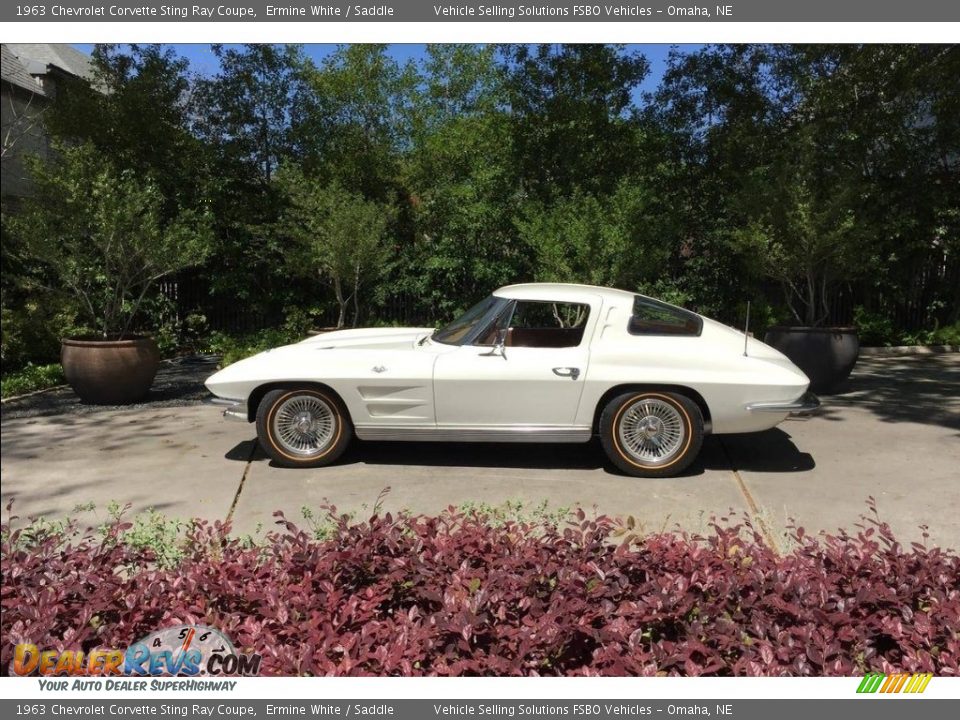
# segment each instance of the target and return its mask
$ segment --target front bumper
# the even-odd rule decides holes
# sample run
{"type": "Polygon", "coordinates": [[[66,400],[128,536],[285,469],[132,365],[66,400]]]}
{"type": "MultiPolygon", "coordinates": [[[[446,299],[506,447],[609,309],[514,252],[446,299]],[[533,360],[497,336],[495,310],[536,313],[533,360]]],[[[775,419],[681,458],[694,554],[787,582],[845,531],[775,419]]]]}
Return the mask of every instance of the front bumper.
{"type": "Polygon", "coordinates": [[[821,404],[819,398],[813,393],[808,391],[797,400],[789,403],[775,402],[759,402],[747,404],[745,409],[756,412],[787,413],[793,415],[806,415],[811,413],[818,409],[821,404]]]}
{"type": "Polygon", "coordinates": [[[216,397],[211,397],[204,400],[204,404],[218,407],[223,409],[222,415],[224,419],[239,422],[249,422],[249,419],[246,405],[243,401],[239,401],[216,397]]]}

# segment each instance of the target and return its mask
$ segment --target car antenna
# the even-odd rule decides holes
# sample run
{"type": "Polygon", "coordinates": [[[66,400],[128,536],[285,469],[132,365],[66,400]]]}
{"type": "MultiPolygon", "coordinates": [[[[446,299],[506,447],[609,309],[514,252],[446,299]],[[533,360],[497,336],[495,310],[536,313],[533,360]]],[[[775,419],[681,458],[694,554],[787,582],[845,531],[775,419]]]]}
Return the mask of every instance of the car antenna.
{"type": "Polygon", "coordinates": [[[750,314],[750,302],[748,299],[746,310],[746,318],[744,330],[744,350],[743,355],[746,357],[748,354],[747,350],[748,346],[749,336],[748,332],[749,328],[750,314]]]}

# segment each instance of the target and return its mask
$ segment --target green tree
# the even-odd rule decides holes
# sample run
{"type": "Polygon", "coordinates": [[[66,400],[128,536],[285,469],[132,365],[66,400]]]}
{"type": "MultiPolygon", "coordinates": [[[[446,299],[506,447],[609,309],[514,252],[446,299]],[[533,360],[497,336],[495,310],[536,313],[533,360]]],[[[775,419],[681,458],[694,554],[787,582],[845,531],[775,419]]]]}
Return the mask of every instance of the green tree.
{"type": "Polygon", "coordinates": [[[858,177],[850,177],[847,183],[825,183],[811,160],[814,155],[811,136],[786,147],[775,161],[756,175],[758,185],[750,195],[756,202],[750,225],[734,233],[735,241],[740,243],[745,254],[764,275],[777,281],[783,289],[783,296],[794,318],[802,325],[819,326],[830,317],[830,300],[837,285],[861,276],[875,266],[875,258],[869,256],[869,239],[862,236],[864,229],[855,214],[858,177]]]}
{"type": "MultiPolygon", "coordinates": [[[[411,115],[418,78],[413,61],[401,65],[390,56],[385,45],[342,45],[316,65],[308,60],[304,70],[304,90],[298,98],[294,120],[294,133],[299,163],[306,175],[325,185],[335,185],[387,209],[388,224],[384,234],[389,237],[393,255],[407,256],[414,236],[412,216],[415,200],[403,177],[404,157],[410,146],[411,115]]],[[[399,269],[393,276],[380,275],[367,287],[370,298],[381,298],[380,288],[408,289],[410,274],[399,269]]]]}
{"type": "Polygon", "coordinates": [[[296,45],[247,44],[238,49],[214,43],[210,49],[221,66],[215,77],[198,79],[194,89],[196,106],[200,111],[194,126],[200,135],[215,146],[224,163],[247,166],[250,175],[267,185],[279,163],[291,156],[293,144],[291,122],[298,96],[302,91],[302,70],[304,61],[301,47],[296,45]]]}
{"type": "Polygon", "coordinates": [[[360,316],[360,297],[372,280],[384,274],[390,258],[391,248],[383,241],[389,217],[384,207],[336,184],[326,184],[304,175],[300,169],[291,166],[282,168],[276,177],[286,204],[274,229],[277,235],[289,244],[288,267],[295,272],[317,278],[332,287],[339,309],[337,328],[346,324],[348,308],[352,305],[352,323],[355,327],[360,316]]]}
{"type": "Polygon", "coordinates": [[[199,211],[204,201],[203,179],[206,175],[206,158],[202,142],[190,131],[188,98],[190,94],[187,60],[161,45],[130,45],[102,44],[95,46],[92,57],[93,77],[91,81],[67,76],[59,83],[56,102],[51,104],[44,117],[46,127],[53,137],[63,143],[90,143],[118,169],[151,176],[163,196],[163,212],[170,218],[186,207],[199,211]]]}
{"type": "MultiPolygon", "coordinates": [[[[960,47],[939,45],[870,45],[862,46],[804,46],[794,49],[810,79],[795,83],[803,88],[802,105],[818,135],[817,159],[823,164],[824,172],[840,178],[855,172],[860,194],[850,199],[859,225],[869,237],[864,253],[874,297],[884,299],[875,309],[884,312],[884,303],[914,295],[917,273],[935,263],[956,262],[960,254],[960,138],[960,101],[957,78],[960,71],[960,47]]],[[[945,277],[938,284],[932,276],[925,289],[928,301],[926,322],[956,322],[960,317],[960,288],[945,277]]]]}
{"type": "Polygon", "coordinates": [[[673,48],[662,81],[643,112],[645,134],[642,157],[647,172],[653,177],[661,210],[663,241],[671,250],[669,269],[659,289],[670,288],[692,308],[730,322],[742,321],[737,310],[751,300],[756,308],[763,281],[759,274],[744,272],[751,264],[742,244],[736,241],[736,232],[750,224],[750,217],[738,201],[751,196],[743,187],[752,169],[769,161],[769,153],[776,145],[769,126],[774,113],[776,84],[767,85],[765,68],[770,53],[766,46],[711,46],[689,54],[673,48]]]}
{"type": "Polygon", "coordinates": [[[416,67],[411,63],[402,66],[389,56],[386,45],[364,44],[340,46],[317,66],[306,62],[304,77],[307,87],[298,104],[295,128],[296,139],[306,170],[313,175],[337,182],[345,188],[381,202],[388,201],[396,194],[401,154],[408,144],[410,135],[410,113],[417,81],[416,67]]]}
{"type": "Polygon", "coordinates": [[[620,180],[632,170],[634,163],[635,124],[632,118],[634,90],[649,73],[649,64],[642,54],[628,51],[621,45],[511,45],[502,47],[505,68],[509,75],[509,100],[512,141],[516,162],[526,187],[541,199],[568,194],[576,187],[593,192],[612,192],[620,180]]]}
{"type": "Polygon", "coordinates": [[[517,235],[533,256],[534,280],[548,282],[568,282],[629,288],[657,279],[663,271],[669,255],[667,247],[658,240],[656,228],[648,216],[648,195],[636,182],[623,182],[610,196],[598,196],[577,191],[569,198],[559,199],[548,207],[537,201],[529,202],[517,222],[517,235]]]}
{"type": "Polygon", "coordinates": [[[415,240],[404,253],[405,287],[423,300],[436,316],[450,316],[498,286],[514,281],[526,271],[526,256],[516,240],[512,219],[518,205],[517,177],[512,161],[505,81],[506,75],[496,61],[495,48],[458,45],[429,45],[423,67],[423,77],[413,116],[412,144],[406,155],[405,183],[412,189],[415,240]]]}
{"type": "MultiPolygon", "coordinates": [[[[169,223],[185,211],[206,216],[203,188],[206,171],[204,145],[189,132],[187,100],[190,91],[186,60],[157,45],[96,45],[92,59],[93,80],[66,75],[57,77],[56,100],[45,107],[41,120],[55,143],[68,146],[87,144],[119,174],[129,171],[132,176],[147,178],[159,202],[160,223],[169,223]]],[[[72,332],[77,310],[51,268],[38,262],[26,253],[18,229],[3,236],[4,364],[26,360],[49,361],[57,356],[60,336],[72,332]],[[13,352],[20,336],[23,351],[13,352]]],[[[82,315],[83,322],[92,322],[88,308],[82,315]]],[[[11,208],[4,206],[5,219],[11,208]]]]}
{"type": "Polygon", "coordinates": [[[173,220],[164,218],[163,197],[157,184],[129,169],[116,170],[92,144],[59,147],[56,163],[34,162],[36,193],[12,222],[27,255],[48,266],[61,285],[77,298],[81,312],[102,338],[126,336],[149,289],[162,277],[204,261],[209,249],[209,218],[191,210],[181,211],[173,220]]]}
{"type": "Polygon", "coordinates": [[[277,310],[290,301],[292,292],[284,266],[284,249],[276,244],[269,228],[276,219],[281,200],[271,180],[279,164],[294,157],[293,122],[298,98],[305,88],[302,81],[303,60],[300,46],[262,44],[247,44],[240,47],[214,45],[210,48],[221,65],[214,76],[196,79],[191,105],[195,119],[192,130],[203,140],[207,152],[209,169],[204,180],[204,190],[215,219],[217,266],[206,273],[214,293],[239,299],[251,307],[268,313],[277,310]]]}
{"type": "MultiPolygon", "coordinates": [[[[916,270],[952,246],[957,235],[956,193],[946,189],[957,184],[956,73],[960,56],[954,47],[826,45],[798,46],[710,46],[687,56],[675,52],[646,118],[663,139],[665,189],[677,202],[683,257],[676,260],[690,273],[700,273],[695,281],[734,307],[745,292],[754,293],[765,275],[785,287],[784,299],[802,322],[822,322],[834,314],[830,305],[839,286],[864,283],[888,299],[909,291],[916,270]],[[721,281],[725,276],[739,279],[734,285],[721,281]],[[718,275],[715,268],[727,264],[728,270],[718,275]],[[765,271],[751,277],[749,268],[765,271]]],[[[953,288],[940,292],[957,297],[953,288]]]]}

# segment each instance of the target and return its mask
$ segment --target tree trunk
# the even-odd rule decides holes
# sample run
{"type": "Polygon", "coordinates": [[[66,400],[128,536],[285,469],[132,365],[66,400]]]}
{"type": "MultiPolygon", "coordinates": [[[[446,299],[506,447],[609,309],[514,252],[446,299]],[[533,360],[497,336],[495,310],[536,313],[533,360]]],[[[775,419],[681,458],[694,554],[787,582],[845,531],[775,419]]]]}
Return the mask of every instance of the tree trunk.
{"type": "Polygon", "coordinates": [[[341,283],[339,278],[334,278],[334,288],[337,301],[339,305],[339,315],[337,323],[337,330],[343,327],[345,323],[345,317],[347,305],[347,301],[344,297],[341,283]]]}
{"type": "Polygon", "coordinates": [[[359,316],[359,301],[360,279],[360,267],[358,263],[355,267],[355,272],[353,290],[353,301],[354,311],[352,324],[354,328],[357,327],[359,316]]]}
{"type": "Polygon", "coordinates": [[[813,327],[816,323],[816,311],[817,307],[816,288],[816,281],[813,273],[808,271],[807,276],[807,294],[805,302],[805,324],[813,327]]]}

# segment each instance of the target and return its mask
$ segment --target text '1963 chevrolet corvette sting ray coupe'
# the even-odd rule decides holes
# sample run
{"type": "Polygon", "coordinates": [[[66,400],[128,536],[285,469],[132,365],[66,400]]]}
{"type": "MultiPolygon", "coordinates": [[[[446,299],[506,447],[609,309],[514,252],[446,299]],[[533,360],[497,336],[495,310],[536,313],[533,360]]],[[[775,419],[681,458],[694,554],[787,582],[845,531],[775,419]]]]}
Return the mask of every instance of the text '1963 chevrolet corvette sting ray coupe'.
{"type": "Polygon", "coordinates": [[[780,352],[723,324],[651,298],[621,290],[569,284],[525,284],[500,288],[444,328],[397,328],[351,329],[326,333],[236,362],[210,377],[205,383],[228,418],[255,423],[260,443],[274,462],[290,467],[317,467],[335,462],[353,437],[371,441],[586,442],[597,435],[612,463],[629,475],[654,477],[678,475],[696,458],[706,433],[745,433],[771,429],[792,414],[811,413],[820,403],[808,390],[809,379],[780,352]]]}

